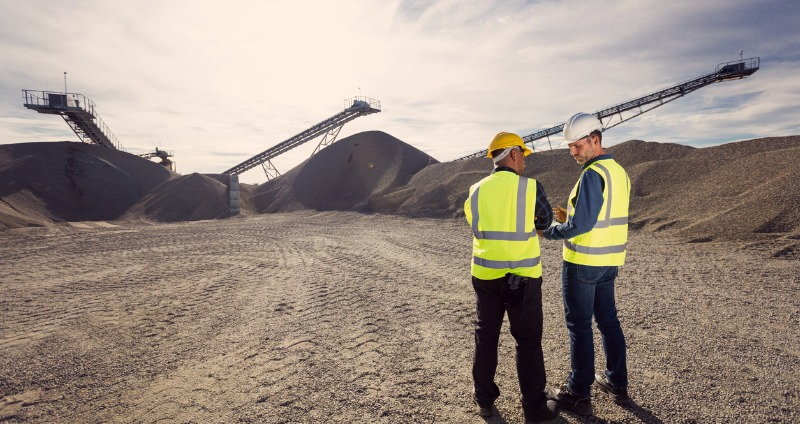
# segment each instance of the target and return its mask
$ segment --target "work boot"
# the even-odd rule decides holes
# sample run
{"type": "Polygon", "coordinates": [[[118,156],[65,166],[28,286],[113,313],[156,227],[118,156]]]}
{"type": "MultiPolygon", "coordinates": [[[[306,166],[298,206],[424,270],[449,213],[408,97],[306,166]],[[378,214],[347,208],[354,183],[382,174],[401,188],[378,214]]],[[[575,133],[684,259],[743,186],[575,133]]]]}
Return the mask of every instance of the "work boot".
{"type": "Polygon", "coordinates": [[[595,376],[595,381],[599,386],[600,390],[612,396],[615,403],[622,406],[629,406],[631,402],[626,389],[618,389],[614,387],[608,380],[606,376],[596,373],[595,376]]]}
{"type": "Polygon", "coordinates": [[[545,394],[547,398],[556,402],[558,406],[564,409],[575,413],[582,416],[587,416],[592,415],[593,411],[590,396],[580,397],[571,392],[568,388],[564,387],[560,389],[549,387],[545,388],[545,394]]]}
{"type": "Polygon", "coordinates": [[[548,399],[545,404],[536,410],[526,414],[525,424],[555,424],[559,419],[560,415],[559,408],[556,402],[548,399]]]}
{"type": "Polygon", "coordinates": [[[490,417],[493,415],[494,408],[492,403],[487,406],[485,405],[482,405],[476,401],[476,405],[478,406],[478,415],[485,418],[490,417]]]}

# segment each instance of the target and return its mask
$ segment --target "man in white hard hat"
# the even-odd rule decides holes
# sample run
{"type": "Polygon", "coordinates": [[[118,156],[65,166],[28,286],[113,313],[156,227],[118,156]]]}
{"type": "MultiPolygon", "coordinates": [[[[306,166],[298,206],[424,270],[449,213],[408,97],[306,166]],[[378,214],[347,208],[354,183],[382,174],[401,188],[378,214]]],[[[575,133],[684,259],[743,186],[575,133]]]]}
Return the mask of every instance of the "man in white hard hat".
{"type": "Polygon", "coordinates": [[[554,215],[559,223],[544,231],[544,238],[551,240],[563,240],[562,291],[566,325],[570,336],[570,356],[571,370],[566,385],[560,389],[547,388],[547,396],[561,407],[581,415],[592,415],[590,387],[595,381],[603,392],[610,394],[617,404],[629,405],[625,339],[617,315],[614,292],[614,286],[619,267],[624,264],[626,253],[630,180],[624,169],[602,147],[602,124],[596,116],[584,113],[579,113],[569,118],[564,127],[564,138],[570,153],[582,167],[582,173],[569,196],[567,209],[557,208],[554,215]],[[592,321],[593,315],[601,334],[606,361],[604,373],[595,373],[592,321]]]}
{"type": "Polygon", "coordinates": [[[494,137],[488,149],[488,157],[493,160],[495,167],[491,174],[472,186],[464,206],[465,216],[473,231],[472,284],[476,295],[475,350],[472,369],[474,382],[473,396],[482,417],[493,416],[493,404],[501,393],[494,380],[498,359],[498,345],[504,314],[508,314],[511,333],[516,343],[516,364],[525,422],[531,424],[556,423],[560,414],[555,401],[548,401],[545,394],[546,378],[542,347],[543,320],[542,303],[542,270],[537,232],[548,228],[552,220],[552,209],[540,184],[536,180],[522,176],[526,164],[525,157],[532,152],[518,135],[503,132],[494,137]]]}

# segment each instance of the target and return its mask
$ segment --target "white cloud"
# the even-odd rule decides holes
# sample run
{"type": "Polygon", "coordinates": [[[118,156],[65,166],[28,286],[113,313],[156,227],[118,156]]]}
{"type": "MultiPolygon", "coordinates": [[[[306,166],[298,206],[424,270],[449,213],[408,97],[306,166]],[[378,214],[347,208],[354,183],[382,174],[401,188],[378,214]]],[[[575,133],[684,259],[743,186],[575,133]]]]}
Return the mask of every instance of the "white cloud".
{"type": "MultiPolygon", "coordinates": [[[[156,1],[0,1],[0,51],[4,51],[0,67],[0,143],[76,138],[59,118],[22,109],[20,89],[63,90],[63,71],[67,71],[69,91],[79,92],[94,100],[105,122],[128,149],[149,150],[158,145],[174,151],[180,172],[220,172],[342,110],[344,98],[363,94],[381,100],[383,112],[347,122],[339,138],[365,130],[382,130],[444,161],[481,150],[497,131],[531,132],[562,122],[575,111],[592,112],[713,71],[717,63],[755,55],[762,55],[762,69],[746,80],[712,85],[610,130],[607,138],[622,141],[631,138],[698,145],[799,132],[792,110],[797,110],[800,86],[795,70],[800,57],[796,25],[800,12],[797,2],[786,0],[763,5],[742,0],[705,2],[687,1],[494,1],[467,3],[447,0],[374,2],[364,0],[277,2],[156,1]],[[737,100],[747,100],[743,107],[730,107],[737,100]]],[[[308,157],[318,139],[273,161],[283,172],[308,157]]],[[[242,180],[263,181],[263,174],[249,173],[242,180]]]]}

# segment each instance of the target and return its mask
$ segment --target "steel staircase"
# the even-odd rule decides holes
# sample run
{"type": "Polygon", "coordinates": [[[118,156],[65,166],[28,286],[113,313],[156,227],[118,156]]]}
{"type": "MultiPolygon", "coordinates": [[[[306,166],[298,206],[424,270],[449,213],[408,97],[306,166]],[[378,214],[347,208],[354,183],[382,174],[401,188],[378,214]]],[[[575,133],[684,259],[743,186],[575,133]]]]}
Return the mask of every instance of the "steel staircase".
{"type": "Polygon", "coordinates": [[[94,102],[79,93],[54,92],[31,90],[23,90],[24,106],[40,113],[60,115],[82,142],[92,143],[119,150],[124,150],[115,136],[100,118],[96,112],[94,102]]]}

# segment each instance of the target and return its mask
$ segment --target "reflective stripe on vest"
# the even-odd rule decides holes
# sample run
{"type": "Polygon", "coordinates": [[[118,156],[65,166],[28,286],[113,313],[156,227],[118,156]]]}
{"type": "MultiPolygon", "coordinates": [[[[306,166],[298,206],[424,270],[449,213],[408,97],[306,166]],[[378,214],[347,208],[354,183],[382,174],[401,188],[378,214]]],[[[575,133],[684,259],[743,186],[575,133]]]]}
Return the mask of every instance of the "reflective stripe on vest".
{"type": "Polygon", "coordinates": [[[537,266],[540,262],[540,258],[531,258],[518,261],[497,261],[474,257],[473,262],[478,265],[488,268],[497,269],[531,267],[537,266]]]}
{"type": "Polygon", "coordinates": [[[531,233],[525,231],[525,220],[526,198],[528,178],[520,178],[517,190],[516,221],[515,232],[491,231],[479,231],[479,212],[478,210],[479,204],[478,200],[480,187],[476,188],[471,198],[472,224],[472,230],[474,235],[477,239],[492,240],[526,241],[531,237],[531,233]]]}
{"type": "MultiPolygon", "coordinates": [[[[583,265],[600,266],[620,266],[624,264],[627,245],[628,206],[630,189],[628,177],[623,168],[611,159],[604,159],[591,164],[584,172],[591,168],[599,172],[605,183],[604,198],[604,204],[601,210],[605,209],[605,213],[599,217],[592,230],[586,233],[564,241],[563,257],[566,261],[583,265]],[[620,182],[624,179],[626,186],[623,188],[615,186],[614,181],[620,182]],[[611,216],[615,212],[624,216],[611,216]],[[611,167],[616,175],[612,177],[611,167]]],[[[572,192],[568,204],[568,212],[570,216],[574,216],[573,200],[576,196],[580,182],[580,178],[572,192]]]]}
{"type": "Polygon", "coordinates": [[[598,247],[580,246],[573,243],[568,240],[565,240],[564,245],[571,250],[581,253],[589,255],[602,255],[616,253],[621,253],[626,251],[626,244],[614,246],[598,247]]]}
{"type": "Polygon", "coordinates": [[[470,196],[465,203],[465,211],[473,233],[473,254],[472,275],[481,279],[493,279],[502,277],[507,273],[536,278],[541,276],[541,266],[539,254],[539,241],[535,233],[534,218],[536,191],[535,181],[509,172],[501,171],[486,177],[471,188],[470,196]],[[509,211],[502,202],[516,198],[513,209],[509,211]],[[490,226],[495,228],[481,229],[490,226]]]}

